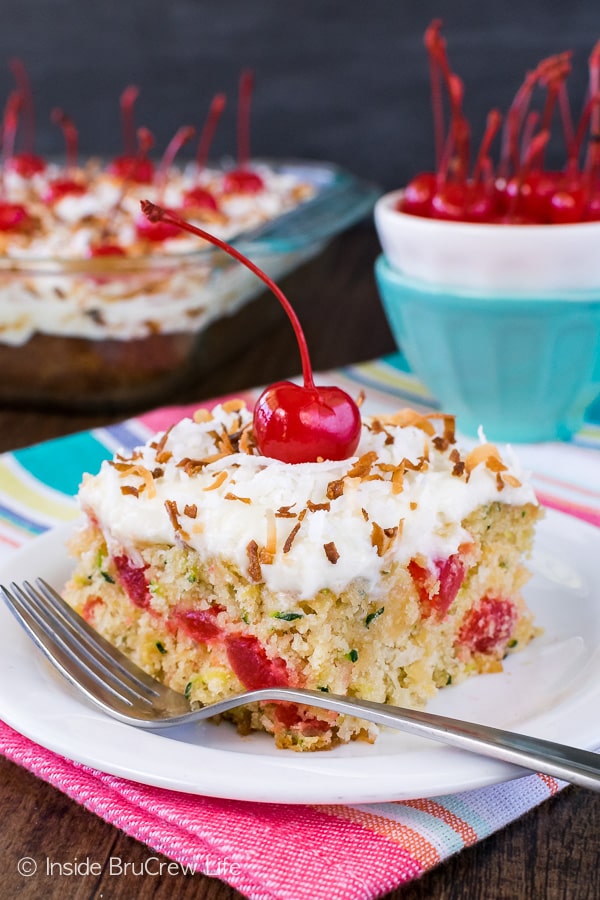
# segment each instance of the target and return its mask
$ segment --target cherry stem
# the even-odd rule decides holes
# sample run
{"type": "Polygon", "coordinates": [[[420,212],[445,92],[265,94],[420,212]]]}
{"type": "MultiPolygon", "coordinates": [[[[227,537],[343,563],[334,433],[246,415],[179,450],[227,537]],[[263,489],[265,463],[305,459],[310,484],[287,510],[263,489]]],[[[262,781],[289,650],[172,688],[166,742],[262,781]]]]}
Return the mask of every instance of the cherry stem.
{"type": "Polygon", "coordinates": [[[472,180],[475,185],[480,180],[480,174],[484,165],[484,161],[488,158],[491,145],[497,134],[502,124],[502,115],[497,109],[493,109],[488,114],[486,127],[475,164],[472,176],[472,180]]]}
{"type": "Polygon", "coordinates": [[[137,154],[140,161],[146,159],[155,142],[154,137],[150,130],[143,126],[137,129],[137,143],[138,147],[137,154]]]}
{"type": "Polygon", "coordinates": [[[130,85],[124,89],[120,99],[120,104],[122,125],[124,154],[127,156],[134,157],[136,152],[136,135],[134,119],[134,106],[140,91],[136,85],[130,85]]]}
{"type": "Polygon", "coordinates": [[[521,150],[520,157],[523,162],[527,157],[540,117],[539,112],[532,110],[527,114],[523,128],[521,144],[521,150]]]}
{"type": "Polygon", "coordinates": [[[434,133],[436,168],[441,164],[444,145],[444,124],[443,101],[441,87],[441,70],[439,52],[444,46],[444,41],[440,34],[442,20],[436,18],[426,30],[424,38],[425,46],[428,52],[429,58],[431,92],[434,127],[434,133]]]}
{"type": "MultiPolygon", "coordinates": [[[[592,111],[590,123],[590,142],[585,165],[586,171],[596,171],[600,160],[600,108],[596,105],[592,111]]],[[[589,67],[589,96],[591,100],[598,95],[600,91],[600,41],[598,41],[591,52],[588,65],[589,67]]]]}
{"type": "Polygon", "coordinates": [[[66,164],[67,170],[71,171],[77,167],[78,153],[78,132],[72,120],[59,108],[55,108],[52,112],[51,117],[52,121],[60,126],[63,132],[66,148],[66,164]]]}
{"type": "MultiPolygon", "coordinates": [[[[571,68],[570,61],[571,54],[567,52],[551,57],[541,63],[541,82],[547,87],[547,97],[542,116],[541,125],[541,131],[550,131],[552,118],[557,99],[571,68]]],[[[543,165],[544,150],[539,164],[543,165]]]]}
{"type": "Polygon", "coordinates": [[[240,169],[246,169],[250,158],[250,116],[251,100],[254,84],[254,72],[251,70],[243,70],[240,77],[239,90],[238,119],[238,164],[240,169]]]}
{"type": "Polygon", "coordinates": [[[304,384],[305,388],[314,388],[314,381],[308,348],[302,328],[295,312],[284,294],[274,281],[254,263],[235,248],[214,235],[186,221],[175,214],[147,200],[142,200],[141,204],[142,212],[152,222],[164,221],[199,237],[220,248],[244,265],[266,284],[275,295],[284,309],[293,327],[300,351],[304,384]]]}
{"type": "Polygon", "coordinates": [[[519,165],[518,137],[530,103],[531,95],[539,77],[539,66],[536,69],[528,73],[523,83],[517,92],[512,102],[506,117],[502,146],[499,170],[501,176],[507,178],[509,174],[509,170],[511,163],[515,172],[518,171],[519,165]]]}
{"type": "Polygon", "coordinates": [[[2,147],[2,151],[4,162],[8,161],[14,154],[15,141],[19,118],[19,114],[22,108],[23,98],[21,92],[17,90],[12,92],[9,96],[5,108],[3,120],[2,147]]]}
{"type": "Polygon", "coordinates": [[[198,176],[207,166],[210,149],[218,123],[226,104],[226,97],[224,93],[220,93],[215,95],[211,103],[208,114],[199,139],[198,148],[196,159],[197,172],[198,176]]]}
{"type": "Polygon", "coordinates": [[[5,164],[13,155],[19,114],[22,104],[22,96],[20,91],[13,91],[9,96],[6,104],[3,118],[2,145],[3,166],[0,172],[0,196],[4,196],[5,192],[5,164]]]}
{"type": "Polygon", "coordinates": [[[185,144],[191,140],[195,133],[194,126],[182,126],[177,131],[168,144],[161,160],[157,174],[158,198],[162,203],[164,191],[168,180],[169,169],[172,165],[177,154],[185,144]]]}
{"type": "Polygon", "coordinates": [[[567,89],[564,81],[560,86],[558,98],[565,142],[566,147],[569,147],[573,142],[575,134],[570,104],[567,89]]]}
{"type": "Polygon", "coordinates": [[[19,58],[13,58],[9,64],[22,98],[25,122],[25,133],[24,148],[26,152],[33,153],[35,142],[35,110],[33,94],[30,80],[24,63],[19,58]]]}
{"type": "MultiPolygon", "coordinates": [[[[594,115],[600,108],[600,92],[590,98],[586,104],[580,118],[577,130],[568,149],[568,154],[567,167],[571,172],[578,169],[581,150],[586,132],[590,123],[593,122],[594,115]]],[[[587,156],[585,167],[586,173],[592,172],[593,168],[594,153],[590,152],[587,156]]],[[[591,144],[590,149],[600,140],[600,135],[592,131],[590,135],[591,144]]],[[[598,161],[597,150],[596,152],[596,162],[598,161]]]]}

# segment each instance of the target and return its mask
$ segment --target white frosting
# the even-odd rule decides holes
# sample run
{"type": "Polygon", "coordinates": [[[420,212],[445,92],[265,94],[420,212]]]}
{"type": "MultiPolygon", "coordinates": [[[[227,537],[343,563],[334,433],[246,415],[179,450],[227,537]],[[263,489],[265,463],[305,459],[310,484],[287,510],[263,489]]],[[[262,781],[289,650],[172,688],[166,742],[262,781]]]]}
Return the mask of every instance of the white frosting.
{"type": "Polygon", "coordinates": [[[171,543],[183,540],[205,560],[213,556],[229,558],[247,575],[249,571],[248,545],[253,541],[261,548],[268,546],[273,524],[277,531],[276,550],[271,564],[261,564],[262,579],[270,589],[285,594],[284,607],[326,588],[339,592],[355,579],[364,579],[365,588],[374,593],[381,574],[395,560],[403,565],[419,554],[431,560],[444,559],[457,552],[460,545],[470,539],[460,522],[479,506],[498,500],[510,504],[537,503],[533,491],[513,461],[506,471],[510,482],[499,489],[497,475],[482,462],[474,467],[469,476],[452,474],[456,461],[449,458],[455,444],[439,451],[420,427],[386,425],[386,432],[373,433],[366,419],[356,458],[294,465],[241,452],[226,455],[189,476],[179,462],[183,459],[202,459],[216,454],[214,431],[235,430],[252,419],[245,409],[238,413],[216,407],[213,420],[201,424],[186,418],[171,430],[163,447],[173,455],[165,462],[157,462],[155,449],[149,443],[127,460],[153,471],[159,465],[164,474],[154,480],[156,495],[151,498],[145,488],[138,496],[122,493],[122,486],[140,487],[143,478],[104,463],[98,476],[86,476],[80,491],[81,507],[100,524],[112,552],[133,554],[138,543],[171,543]],[[405,470],[402,490],[394,493],[389,470],[379,469],[380,465],[398,467],[405,458],[416,464],[425,453],[429,461],[421,471],[405,470]],[[347,476],[357,459],[372,450],[378,455],[370,474],[382,474],[383,480],[370,480],[347,476]],[[287,553],[284,544],[299,519],[276,516],[277,511],[288,507],[297,515],[310,504],[328,503],[328,510],[307,510],[287,553]],[[372,540],[374,522],[383,529],[394,529],[402,522],[400,533],[380,556],[372,540]],[[344,478],[343,494],[327,501],[328,484],[344,478]],[[164,501],[175,501],[181,530],[176,528],[167,511],[164,501]],[[332,543],[340,557],[333,564],[323,548],[332,543]],[[197,508],[196,517],[184,514],[185,506],[197,508]],[[228,475],[218,487],[207,490],[224,476],[228,475]],[[249,500],[227,499],[228,495],[249,500]]]}
{"type": "MultiPolygon", "coordinates": [[[[65,175],[63,170],[51,165],[44,173],[25,180],[11,171],[6,172],[6,200],[23,204],[39,225],[30,233],[4,232],[0,235],[0,257],[15,260],[16,274],[0,279],[0,343],[22,345],[35,333],[84,338],[128,340],[156,333],[200,331],[216,318],[230,313],[261,290],[262,284],[239,263],[220,257],[215,267],[214,247],[187,233],[154,245],[140,240],[134,224],[141,219],[140,200],[149,199],[177,209],[182,207],[184,193],[197,183],[195,169],[171,170],[163,197],[155,185],[131,185],[122,198],[122,182],[91,165],[84,171],[87,189],[84,195],[67,195],[52,205],[43,200],[51,181],[65,175]],[[122,260],[107,257],[93,262],[107,268],[95,275],[68,268],[71,261],[89,259],[92,245],[108,242],[121,246],[137,269],[123,273],[118,269],[122,260]],[[108,224],[111,236],[102,236],[108,224]]],[[[219,199],[219,216],[195,219],[191,209],[185,218],[225,240],[283,214],[314,193],[314,188],[293,172],[278,172],[264,165],[255,167],[266,187],[257,194],[246,196],[222,194],[223,171],[204,171],[201,183],[219,199]]],[[[311,254],[307,252],[267,255],[259,261],[272,277],[277,278],[311,254]]]]}

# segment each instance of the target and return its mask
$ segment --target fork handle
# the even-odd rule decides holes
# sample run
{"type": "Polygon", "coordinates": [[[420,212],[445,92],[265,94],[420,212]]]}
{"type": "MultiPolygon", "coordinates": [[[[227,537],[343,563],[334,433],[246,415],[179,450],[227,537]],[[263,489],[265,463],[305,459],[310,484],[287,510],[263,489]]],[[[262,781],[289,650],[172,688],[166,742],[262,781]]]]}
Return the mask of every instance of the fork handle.
{"type": "MultiPolygon", "coordinates": [[[[268,688],[248,692],[244,697],[244,702],[281,700],[298,702],[366,719],[375,723],[513,764],[538,772],[596,791],[600,791],[600,754],[539,738],[417,710],[395,707],[380,703],[316,691],[284,688],[268,688]]],[[[240,703],[232,698],[228,709],[240,703]]]]}

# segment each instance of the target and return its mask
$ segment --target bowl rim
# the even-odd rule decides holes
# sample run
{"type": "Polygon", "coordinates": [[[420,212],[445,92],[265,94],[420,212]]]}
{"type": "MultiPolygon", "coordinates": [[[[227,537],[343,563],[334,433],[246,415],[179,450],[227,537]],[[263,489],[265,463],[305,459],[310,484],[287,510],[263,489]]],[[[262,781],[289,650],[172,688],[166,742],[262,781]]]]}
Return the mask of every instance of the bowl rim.
{"type": "Polygon", "coordinates": [[[600,285],[597,290],[558,291],[554,293],[538,291],[531,291],[527,293],[520,293],[508,291],[498,292],[474,288],[458,288],[453,286],[427,282],[405,275],[392,266],[385,254],[381,253],[375,261],[375,269],[376,277],[401,287],[407,287],[422,295],[428,295],[432,300],[440,305],[450,305],[455,301],[467,301],[473,306],[491,311],[509,303],[523,313],[534,310],[538,312],[547,304],[547,308],[556,310],[561,303],[567,307],[580,309],[586,306],[594,310],[600,310],[600,285]]]}

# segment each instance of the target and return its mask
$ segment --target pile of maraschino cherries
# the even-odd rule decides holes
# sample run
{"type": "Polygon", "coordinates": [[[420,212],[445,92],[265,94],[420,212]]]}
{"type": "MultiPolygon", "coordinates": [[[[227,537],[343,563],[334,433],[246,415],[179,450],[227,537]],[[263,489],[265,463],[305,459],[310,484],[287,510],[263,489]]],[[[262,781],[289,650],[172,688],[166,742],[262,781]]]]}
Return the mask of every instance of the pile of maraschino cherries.
{"type": "Polygon", "coordinates": [[[573,121],[566,84],[571,68],[571,52],[551,56],[541,61],[525,78],[505,116],[495,109],[490,111],[481,145],[472,163],[470,156],[470,127],[463,110],[463,83],[450,67],[439,20],[434,20],[425,32],[425,39],[430,65],[436,158],[436,171],[420,173],[409,182],[397,207],[400,211],[422,217],[475,223],[532,225],[567,224],[600,220],[600,40],[589,57],[589,81],[587,94],[578,122],[573,121]],[[565,164],[561,170],[548,170],[544,165],[546,149],[555,119],[559,119],[565,143],[565,164]],[[491,151],[498,137],[499,148],[494,158],[491,151]]]}

